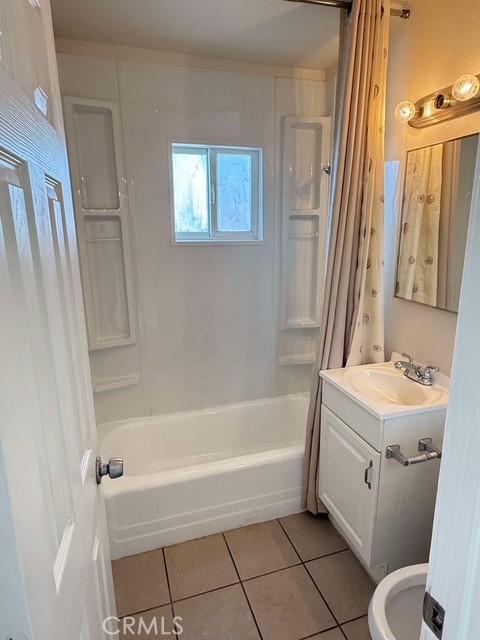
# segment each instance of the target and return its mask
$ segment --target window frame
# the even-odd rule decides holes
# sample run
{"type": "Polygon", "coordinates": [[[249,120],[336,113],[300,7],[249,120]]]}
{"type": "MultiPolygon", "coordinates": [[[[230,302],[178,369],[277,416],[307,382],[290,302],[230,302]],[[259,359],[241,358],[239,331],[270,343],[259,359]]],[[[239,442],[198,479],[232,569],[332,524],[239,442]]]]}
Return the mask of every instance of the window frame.
{"type": "Polygon", "coordinates": [[[168,141],[169,184],[170,204],[171,245],[181,246],[232,245],[264,244],[263,231],[263,147],[231,145],[224,145],[193,142],[175,139],[168,141]],[[173,159],[176,148],[183,148],[186,152],[207,151],[207,184],[208,201],[209,229],[207,233],[183,232],[176,232],[174,182],[173,159]],[[218,180],[217,161],[218,155],[229,155],[236,155],[241,154],[250,155],[252,164],[251,183],[251,200],[252,204],[251,217],[251,227],[249,231],[222,231],[218,229],[218,180]]]}

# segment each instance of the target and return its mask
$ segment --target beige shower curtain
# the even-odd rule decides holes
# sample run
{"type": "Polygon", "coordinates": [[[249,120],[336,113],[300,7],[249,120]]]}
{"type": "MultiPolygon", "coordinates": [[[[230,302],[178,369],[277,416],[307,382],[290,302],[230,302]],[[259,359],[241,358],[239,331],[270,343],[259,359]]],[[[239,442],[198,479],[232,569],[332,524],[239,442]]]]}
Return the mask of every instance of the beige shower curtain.
{"type": "MultiPolygon", "coordinates": [[[[456,279],[451,272],[452,264],[463,263],[463,257],[454,251],[454,247],[459,245],[454,241],[455,235],[455,227],[465,229],[465,217],[458,214],[458,204],[461,164],[461,156],[462,140],[452,140],[443,144],[442,173],[442,183],[441,187],[438,260],[438,274],[436,307],[458,312],[458,300],[461,282],[461,274],[456,279]]],[[[460,237],[465,237],[463,232],[460,237]]],[[[460,246],[465,246],[460,241],[460,246]]]]}
{"type": "Polygon", "coordinates": [[[313,513],[326,512],[318,497],[318,466],[321,428],[320,417],[322,388],[318,372],[324,369],[384,360],[383,275],[383,206],[385,93],[390,9],[390,0],[354,0],[351,14],[344,12],[342,18],[331,202],[330,243],[325,289],[323,314],[318,353],[312,385],[308,420],[305,459],[305,505],[313,513]]]}

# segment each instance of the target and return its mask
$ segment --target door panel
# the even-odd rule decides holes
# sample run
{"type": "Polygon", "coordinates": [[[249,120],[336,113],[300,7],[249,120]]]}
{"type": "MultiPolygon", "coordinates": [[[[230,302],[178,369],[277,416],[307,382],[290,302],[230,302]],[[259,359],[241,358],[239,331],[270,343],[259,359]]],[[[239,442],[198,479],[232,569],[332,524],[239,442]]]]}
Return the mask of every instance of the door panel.
{"type": "MultiPolygon", "coordinates": [[[[479,284],[480,262],[480,145],[477,160],[462,287],[460,302],[450,396],[444,438],[427,585],[427,591],[445,609],[445,622],[442,636],[443,640],[475,640],[480,637],[480,481],[478,454],[480,447],[480,409],[479,394],[480,354],[480,307],[479,284]]],[[[421,640],[436,640],[436,635],[423,623],[421,640]]]]}
{"type": "Polygon", "coordinates": [[[51,70],[54,51],[48,2],[42,0],[41,6],[28,0],[4,0],[0,12],[3,46],[8,48],[0,74],[0,301],[0,346],[2,357],[0,372],[0,481],[4,477],[0,500],[1,514],[10,524],[10,547],[18,562],[9,562],[0,582],[0,637],[48,640],[106,639],[102,624],[104,618],[115,615],[103,499],[95,480],[96,436],[75,231],[71,200],[63,127],[52,127],[50,115],[61,111],[56,73],[51,70]],[[11,601],[10,585],[23,584],[24,597],[16,596],[21,617],[11,615],[4,603],[11,601]],[[44,115],[35,103],[35,90],[39,81],[47,92],[51,110],[44,115]]]}
{"type": "Polygon", "coordinates": [[[326,407],[322,407],[322,429],[321,438],[319,492],[320,497],[338,523],[344,530],[349,539],[368,562],[370,555],[377,495],[381,455],[356,434],[326,407]]]}

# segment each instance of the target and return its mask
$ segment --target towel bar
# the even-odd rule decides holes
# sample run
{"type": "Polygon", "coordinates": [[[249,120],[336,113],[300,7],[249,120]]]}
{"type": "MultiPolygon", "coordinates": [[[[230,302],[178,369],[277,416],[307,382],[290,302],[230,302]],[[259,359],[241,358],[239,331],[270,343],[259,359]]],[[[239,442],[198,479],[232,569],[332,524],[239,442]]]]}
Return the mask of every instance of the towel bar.
{"type": "Polygon", "coordinates": [[[390,445],[386,447],[386,458],[388,459],[393,458],[403,466],[408,466],[441,458],[442,452],[433,443],[432,438],[423,438],[418,441],[418,452],[424,452],[419,455],[411,457],[407,457],[402,453],[400,445],[390,445]]]}

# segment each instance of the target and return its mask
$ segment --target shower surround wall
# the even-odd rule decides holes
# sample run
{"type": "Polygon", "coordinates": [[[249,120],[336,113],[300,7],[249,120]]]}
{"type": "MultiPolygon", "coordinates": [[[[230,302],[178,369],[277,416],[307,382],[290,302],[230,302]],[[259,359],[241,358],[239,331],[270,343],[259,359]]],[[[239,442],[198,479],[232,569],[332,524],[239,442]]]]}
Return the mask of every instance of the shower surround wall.
{"type": "Polygon", "coordinates": [[[138,376],[138,383],[94,394],[99,422],[144,415],[152,415],[225,404],[308,389],[310,366],[277,369],[278,290],[280,232],[279,173],[279,138],[283,116],[328,116],[328,97],[323,72],[269,69],[255,65],[228,63],[221,61],[203,62],[169,53],[167,65],[157,52],[119,47],[104,47],[98,56],[99,45],[62,42],[58,56],[62,95],[109,101],[119,104],[129,208],[132,267],[135,295],[137,340],[133,343],[92,352],[93,379],[103,380],[116,376],[138,376]],[[171,140],[260,147],[264,149],[264,242],[258,245],[181,247],[170,245],[170,211],[167,144],[171,140]],[[71,52],[77,48],[81,56],[71,52]]]}

